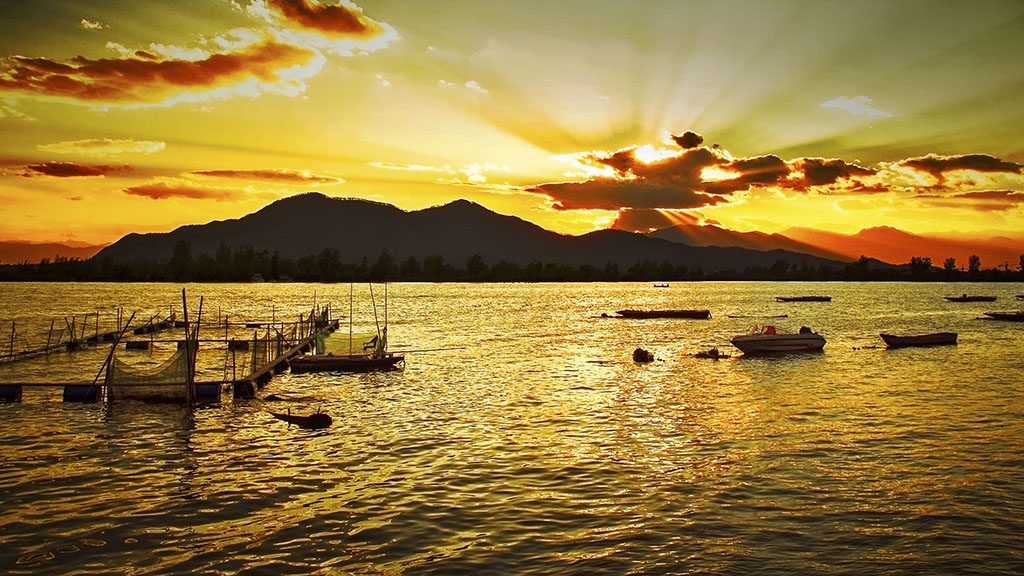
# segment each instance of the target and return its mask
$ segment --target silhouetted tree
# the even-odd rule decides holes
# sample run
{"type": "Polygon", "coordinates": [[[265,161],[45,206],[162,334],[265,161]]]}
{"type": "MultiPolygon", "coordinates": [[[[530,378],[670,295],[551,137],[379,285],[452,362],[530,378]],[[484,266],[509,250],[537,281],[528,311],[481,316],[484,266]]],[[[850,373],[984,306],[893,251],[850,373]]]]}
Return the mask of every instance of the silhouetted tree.
{"type": "Polygon", "coordinates": [[[968,274],[971,279],[977,276],[981,269],[981,264],[980,257],[972,254],[969,258],[968,263],[968,274]]]}
{"type": "Polygon", "coordinates": [[[930,257],[924,257],[912,256],[909,263],[910,274],[913,279],[922,279],[926,277],[930,271],[932,264],[930,257]]]}

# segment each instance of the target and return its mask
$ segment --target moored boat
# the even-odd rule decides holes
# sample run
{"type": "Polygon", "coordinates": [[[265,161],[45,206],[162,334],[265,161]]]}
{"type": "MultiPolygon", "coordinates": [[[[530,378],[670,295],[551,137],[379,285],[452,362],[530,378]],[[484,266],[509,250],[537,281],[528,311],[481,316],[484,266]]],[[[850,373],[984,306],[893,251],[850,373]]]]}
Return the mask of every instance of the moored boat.
{"type": "Polygon", "coordinates": [[[825,338],[806,327],[802,327],[798,332],[791,332],[772,325],[762,326],[755,326],[746,334],[736,336],[732,338],[731,343],[745,354],[762,354],[786,352],[821,351],[826,343],[825,338]]]}
{"type": "Polygon", "coordinates": [[[1007,321],[1013,321],[1020,322],[1024,321],[1024,311],[1011,311],[1007,312],[985,312],[985,315],[989,316],[991,319],[1007,321]]]}
{"type": "Polygon", "coordinates": [[[944,296],[945,299],[952,302],[989,302],[996,301],[997,297],[995,296],[972,295],[964,294],[960,296],[944,296]]]}
{"type": "Polygon", "coordinates": [[[360,355],[336,355],[332,354],[299,356],[290,360],[289,365],[293,373],[322,372],[365,372],[395,370],[399,369],[404,361],[404,355],[388,353],[379,356],[370,354],[360,355]]]}
{"type": "Polygon", "coordinates": [[[681,309],[647,310],[639,310],[628,309],[616,311],[619,317],[626,318],[644,319],[653,318],[681,318],[706,319],[711,317],[710,311],[706,309],[685,310],[681,309]]]}
{"type": "Polygon", "coordinates": [[[905,336],[881,333],[880,336],[889,348],[915,347],[945,345],[956,345],[958,333],[946,332],[935,333],[905,336]]]}
{"type": "Polygon", "coordinates": [[[1016,298],[1018,300],[1024,300],[1024,295],[1017,295],[1016,298]]]}
{"type": "Polygon", "coordinates": [[[831,296],[820,296],[811,295],[807,296],[790,296],[792,297],[777,296],[776,299],[779,302],[827,302],[831,301],[831,296]]]}

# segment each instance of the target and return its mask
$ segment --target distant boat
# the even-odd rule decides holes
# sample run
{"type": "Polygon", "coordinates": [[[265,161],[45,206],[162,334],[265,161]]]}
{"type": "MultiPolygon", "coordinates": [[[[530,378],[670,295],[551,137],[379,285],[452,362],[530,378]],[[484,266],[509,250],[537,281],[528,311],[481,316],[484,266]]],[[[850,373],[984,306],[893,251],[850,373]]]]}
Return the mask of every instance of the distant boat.
{"type": "Polygon", "coordinates": [[[809,296],[805,296],[783,297],[779,296],[775,298],[779,302],[826,302],[831,301],[831,296],[816,296],[813,295],[809,296]]]}
{"type": "Polygon", "coordinates": [[[654,284],[653,287],[658,288],[668,288],[669,286],[669,284],[654,284]]]}
{"type": "Polygon", "coordinates": [[[984,296],[964,294],[960,296],[944,296],[945,299],[952,302],[991,302],[996,301],[997,297],[995,296],[984,296]]]}
{"type": "Polygon", "coordinates": [[[947,332],[936,333],[906,336],[899,336],[885,333],[881,333],[880,336],[889,348],[918,347],[944,345],[955,345],[957,342],[957,333],[947,332]]]}
{"type": "Polygon", "coordinates": [[[815,351],[821,351],[826,343],[825,338],[807,328],[803,327],[796,333],[781,329],[772,325],[761,327],[755,326],[746,334],[733,337],[731,343],[745,354],[758,354],[788,352],[815,351]]]}
{"type": "Polygon", "coordinates": [[[628,309],[616,311],[619,317],[626,318],[642,319],[655,318],[679,318],[706,319],[711,317],[710,311],[706,309],[685,310],[681,309],[651,310],[639,310],[628,309]]]}
{"type": "Polygon", "coordinates": [[[1017,295],[1016,298],[1018,300],[1024,300],[1024,295],[1017,295]]]}
{"type": "Polygon", "coordinates": [[[1024,321],[1024,311],[1011,311],[1009,312],[986,312],[984,313],[992,319],[1007,321],[1012,321],[1019,322],[1024,321]]]}

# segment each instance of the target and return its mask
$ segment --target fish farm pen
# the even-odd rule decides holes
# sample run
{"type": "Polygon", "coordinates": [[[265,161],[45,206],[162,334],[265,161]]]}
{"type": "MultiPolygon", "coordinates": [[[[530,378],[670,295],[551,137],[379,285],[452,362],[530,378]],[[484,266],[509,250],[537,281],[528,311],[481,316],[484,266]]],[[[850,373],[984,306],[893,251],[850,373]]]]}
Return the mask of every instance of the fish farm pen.
{"type": "Polygon", "coordinates": [[[287,369],[289,360],[312,350],[318,337],[335,331],[340,323],[331,317],[331,307],[315,305],[293,320],[278,319],[272,311],[270,320],[237,320],[218,314],[214,321],[203,319],[201,298],[197,312],[190,321],[186,296],[182,290],[183,317],[179,318],[173,310],[164,317],[152,316],[141,322],[135,322],[136,312],[127,317],[119,308],[111,326],[102,327],[99,313],[50,321],[48,332],[13,324],[0,356],[0,402],[22,402],[25,389],[61,389],[64,402],[88,402],[132,400],[194,404],[219,402],[224,391],[229,390],[234,397],[251,397],[277,374],[287,369]]]}

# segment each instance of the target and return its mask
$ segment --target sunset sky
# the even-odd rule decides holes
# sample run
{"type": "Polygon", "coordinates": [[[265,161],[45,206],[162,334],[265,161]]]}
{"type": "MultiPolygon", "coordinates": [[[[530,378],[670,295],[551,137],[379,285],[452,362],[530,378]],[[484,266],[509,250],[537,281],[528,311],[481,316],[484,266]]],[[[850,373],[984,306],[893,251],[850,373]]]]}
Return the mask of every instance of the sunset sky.
{"type": "Polygon", "coordinates": [[[330,196],[372,199],[413,210],[464,198],[556,231],[577,234],[611,226],[642,231],[681,222],[716,223],[736,230],[774,232],[797,226],[849,233],[884,224],[917,233],[1024,231],[1024,1],[567,1],[384,1],[290,0],[114,1],[0,0],[0,240],[109,243],[129,232],[163,232],[183,225],[244,216],[279,198],[314,189],[330,196]]]}

